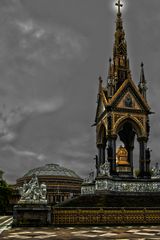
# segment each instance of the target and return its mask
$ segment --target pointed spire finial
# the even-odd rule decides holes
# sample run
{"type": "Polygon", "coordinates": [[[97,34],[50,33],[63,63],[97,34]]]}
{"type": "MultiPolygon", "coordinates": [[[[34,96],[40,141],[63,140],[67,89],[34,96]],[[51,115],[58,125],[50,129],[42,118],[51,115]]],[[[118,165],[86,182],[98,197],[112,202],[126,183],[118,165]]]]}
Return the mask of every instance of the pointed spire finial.
{"type": "Polygon", "coordinates": [[[102,83],[103,81],[101,76],[99,76],[99,83],[102,83]]]}
{"type": "Polygon", "coordinates": [[[143,69],[144,64],[145,63],[141,62],[141,66],[143,69]]]}
{"type": "Polygon", "coordinates": [[[99,91],[103,90],[102,89],[102,85],[103,81],[101,76],[99,76],[99,91]]]}
{"type": "Polygon", "coordinates": [[[141,70],[140,79],[140,83],[141,83],[145,84],[146,82],[144,72],[144,64],[145,63],[141,62],[141,70]]]}
{"type": "Polygon", "coordinates": [[[121,0],[118,0],[118,3],[114,3],[116,4],[114,5],[118,7],[118,15],[122,14],[121,13],[120,9],[121,9],[122,6],[123,8],[123,3],[122,5],[121,0]]]}
{"type": "Polygon", "coordinates": [[[141,63],[141,67],[140,80],[139,85],[138,85],[140,93],[142,94],[145,99],[146,99],[147,84],[145,77],[144,70],[144,65],[142,61],[141,63]]]}
{"type": "Polygon", "coordinates": [[[112,60],[113,59],[109,58],[109,62],[108,75],[108,79],[111,79],[112,77],[112,60]]]}

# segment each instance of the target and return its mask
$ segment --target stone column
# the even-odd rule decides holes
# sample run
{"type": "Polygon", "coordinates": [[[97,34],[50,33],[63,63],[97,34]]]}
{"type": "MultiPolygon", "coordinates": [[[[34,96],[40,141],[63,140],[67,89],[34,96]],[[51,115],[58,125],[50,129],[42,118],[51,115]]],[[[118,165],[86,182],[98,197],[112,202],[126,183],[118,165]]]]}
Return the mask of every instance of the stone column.
{"type": "Polygon", "coordinates": [[[108,150],[107,148],[108,152],[108,162],[110,162],[110,174],[112,175],[116,175],[116,142],[117,136],[111,136],[108,140],[108,150]]]}
{"type": "Polygon", "coordinates": [[[105,146],[102,144],[100,144],[96,147],[98,147],[98,153],[99,165],[103,165],[101,164],[105,163],[105,146]]]}
{"type": "Polygon", "coordinates": [[[97,145],[98,151],[98,156],[96,160],[97,176],[100,172],[100,167],[105,161],[105,148],[103,144],[99,144],[97,145]]]}
{"type": "Polygon", "coordinates": [[[102,164],[106,163],[105,162],[105,151],[106,147],[107,146],[103,145],[102,152],[102,164]]]}
{"type": "Polygon", "coordinates": [[[145,178],[146,176],[146,170],[147,172],[146,165],[146,145],[147,139],[143,137],[142,138],[138,138],[139,146],[139,176],[137,177],[141,178],[145,178]]]}
{"type": "Polygon", "coordinates": [[[99,167],[101,165],[102,157],[102,145],[100,143],[98,146],[98,155],[99,165],[98,163],[99,167]]]}
{"type": "Polygon", "coordinates": [[[151,178],[150,167],[150,160],[146,160],[146,176],[147,178],[151,178]]]}
{"type": "Polygon", "coordinates": [[[150,165],[151,159],[150,154],[150,150],[148,147],[146,150],[146,174],[147,178],[151,178],[150,165]]]}
{"type": "Polygon", "coordinates": [[[128,146],[130,147],[126,147],[126,148],[128,152],[128,162],[130,163],[132,174],[133,176],[133,154],[134,146],[128,146]]]}

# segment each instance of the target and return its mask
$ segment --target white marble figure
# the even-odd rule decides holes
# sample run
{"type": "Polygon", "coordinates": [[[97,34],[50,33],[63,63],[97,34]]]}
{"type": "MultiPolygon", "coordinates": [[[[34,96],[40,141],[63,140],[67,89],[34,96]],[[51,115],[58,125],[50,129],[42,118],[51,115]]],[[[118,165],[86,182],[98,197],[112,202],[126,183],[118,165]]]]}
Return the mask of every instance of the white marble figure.
{"type": "Polygon", "coordinates": [[[104,164],[100,166],[100,175],[104,176],[104,175],[109,177],[110,175],[110,164],[107,162],[104,163],[104,164]]]}
{"type": "Polygon", "coordinates": [[[86,183],[92,183],[94,180],[94,171],[92,171],[88,174],[90,175],[86,178],[85,178],[83,182],[86,183]]]}
{"type": "Polygon", "coordinates": [[[24,182],[23,187],[20,187],[19,190],[21,197],[19,203],[35,203],[39,204],[41,203],[46,204],[47,202],[46,196],[47,192],[47,188],[45,183],[41,183],[43,184],[39,185],[38,179],[36,175],[33,175],[32,179],[27,183],[28,182],[24,182]]]}
{"type": "Polygon", "coordinates": [[[41,191],[41,198],[44,200],[46,200],[47,196],[46,197],[47,192],[47,188],[45,183],[43,183],[40,185],[41,191]]]}
{"type": "Polygon", "coordinates": [[[151,171],[152,173],[152,178],[160,178],[160,170],[159,165],[160,164],[156,163],[155,167],[153,167],[151,171]]]}

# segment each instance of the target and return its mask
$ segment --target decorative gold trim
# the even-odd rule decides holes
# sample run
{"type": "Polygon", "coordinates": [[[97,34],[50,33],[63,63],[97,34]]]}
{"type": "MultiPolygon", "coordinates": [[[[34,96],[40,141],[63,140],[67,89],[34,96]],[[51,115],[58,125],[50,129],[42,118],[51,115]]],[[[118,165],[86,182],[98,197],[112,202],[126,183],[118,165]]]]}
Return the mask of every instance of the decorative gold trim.
{"type": "Polygon", "coordinates": [[[107,210],[102,208],[98,209],[91,208],[87,209],[61,209],[53,208],[52,214],[52,218],[53,220],[52,224],[61,226],[62,225],[108,225],[112,224],[116,225],[137,224],[160,224],[160,209],[145,209],[147,208],[139,209],[124,209],[124,208],[117,210],[111,209],[107,209],[107,210]]]}
{"type": "Polygon", "coordinates": [[[120,93],[121,95],[121,92],[123,92],[124,87],[130,82],[132,86],[136,92],[137,94],[141,99],[144,104],[149,111],[150,109],[150,108],[144,97],[140,94],[138,89],[136,85],[135,84],[132,79],[126,79],[114,95],[110,100],[109,103],[111,105],[117,97],[120,93]]]}

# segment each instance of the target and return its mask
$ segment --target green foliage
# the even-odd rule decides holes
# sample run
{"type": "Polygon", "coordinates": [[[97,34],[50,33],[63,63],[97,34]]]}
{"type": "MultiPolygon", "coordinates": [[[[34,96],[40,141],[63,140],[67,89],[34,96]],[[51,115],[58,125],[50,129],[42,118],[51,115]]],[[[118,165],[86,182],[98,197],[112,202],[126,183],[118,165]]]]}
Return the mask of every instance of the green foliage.
{"type": "Polygon", "coordinates": [[[1,212],[5,213],[7,208],[8,208],[9,204],[9,197],[10,197],[12,192],[11,189],[4,180],[1,180],[0,183],[0,212],[1,212]]]}

